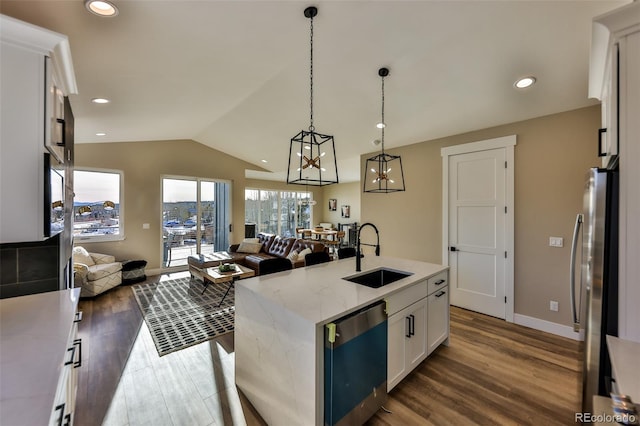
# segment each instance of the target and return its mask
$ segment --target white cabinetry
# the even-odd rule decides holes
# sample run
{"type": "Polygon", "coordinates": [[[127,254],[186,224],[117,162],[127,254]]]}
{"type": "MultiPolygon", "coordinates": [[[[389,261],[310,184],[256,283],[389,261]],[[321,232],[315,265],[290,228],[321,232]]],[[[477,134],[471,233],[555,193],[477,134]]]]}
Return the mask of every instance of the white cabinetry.
{"type": "Polygon", "coordinates": [[[388,359],[387,386],[388,392],[425,359],[439,345],[447,340],[449,335],[448,271],[445,271],[437,275],[390,296],[387,300],[388,326],[388,359]]]}
{"type": "Polygon", "coordinates": [[[82,319],[77,311],[80,289],[54,291],[0,300],[0,322],[2,329],[0,336],[0,417],[3,424],[15,426],[48,425],[72,425],[77,386],[77,374],[81,361],[81,343],[77,336],[77,323],[82,319]]]}
{"type": "Polygon", "coordinates": [[[81,356],[82,344],[81,339],[78,339],[78,323],[82,317],[81,312],[77,312],[73,323],[71,327],[70,334],[67,343],[62,370],[58,384],[51,418],[49,422],[51,426],[68,425],[73,425],[73,414],[75,410],[75,403],[77,391],[77,383],[78,375],[77,370],[81,365],[81,356]]]}
{"type": "Polygon", "coordinates": [[[449,336],[449,295],[447,274],[446,272],[429,279],[429,294],[427,302],[428,317],[427,320],[427,349],[429,354],[435,350],[441,343],[446,342],[449,336]]]}
{"type": "Polygon", "coordinates": [[[387,386],[388,392],[420,363],[427,356],[426,339],[427,299],[423,299],[388,317],[388,355],[387,386]]]}
{"type": "Polygon", "coordinates": [[[2,198],[0,205],[0,243],[39,241],[47,237],[45,224],[48,207],[45,203],[45,153],[51,152],[62,163],[65,159],[64,141],[59,138],[64,132],[64,125],[60,117],[64,112],[63,97],[77,92],[67,37],[0,14],[0,109],[2,113],[0,121],[0,191],[2,198]]]}
{"type": "Polygon", "coordinates": [[[640,237],[640,192],[637,187],[640,180],[640,97],[640,2],[634,2],[606,14],[596,17],[593,22],[589,90],[589,96],[602,100],[603,120],[602,128],[606,128],[606,140],[601,147],[607,154],[602,166],[610,166],[609,156],[618,154],[620,184],[619,275],[619,337],[640,343],[640,312],[637,308],[640,303],[640,286],[637,281],[640,274],[640,237]]]}

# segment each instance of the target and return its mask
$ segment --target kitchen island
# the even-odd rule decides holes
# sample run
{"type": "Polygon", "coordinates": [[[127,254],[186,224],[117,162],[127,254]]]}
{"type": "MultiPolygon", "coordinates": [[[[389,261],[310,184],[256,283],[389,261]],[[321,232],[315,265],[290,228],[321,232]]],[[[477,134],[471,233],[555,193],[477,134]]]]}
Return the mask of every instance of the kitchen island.
{"type": "MultiPolygon", "coordinates": [[[[390,370],[395,358],[394,352],[412,352],[403,350],[395,351],[396,343],[393,336],[399,335],[391,331],[393,312],[411,308],[423,299],[424,313],[416,316],[423,322],[423,353],[414,360],[419,362],[427,356],[427,290],[445,284],[448,267],[417,261],[385,257],[366,256],[362,261],[362,273],[382,267],[408,272],[412,275],[379,288],[372,288],[347,281],[342,278],[355,275],[355,259],[345,259],[249,279],[238,282],[235,295],[235,345],[236,383],[269,425],[321,425],[324,421],[324,365],[323,354],[325,325],[381,300],[386,301],[389,318],[389,356],[390,370]]],[[[448,341],[448,298],[440,298],[446,305],[446,320],[433,321],[446,324],[446,332],[439,333],[437,344],[448,341]]],[[[439,290],[440,297],[447,292],[439,290]]]]}

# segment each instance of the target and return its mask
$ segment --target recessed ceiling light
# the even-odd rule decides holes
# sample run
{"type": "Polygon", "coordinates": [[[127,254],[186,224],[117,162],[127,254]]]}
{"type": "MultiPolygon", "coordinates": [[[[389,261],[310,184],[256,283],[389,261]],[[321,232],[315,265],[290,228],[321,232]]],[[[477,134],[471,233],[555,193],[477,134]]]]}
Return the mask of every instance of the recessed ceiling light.
{"type": "Polygon", "coordinates": [[[531,86],[536,82],[536,78],[532,76],[528,76],[518,79],[514,84],[514,86],[519,89],[523,89],[531,86]]]}
{"type": "Polygon", "coordinates": [[[104,0],[85,0],[85,7],[92,13],[99,16],[104,17],[113,17],[118,15],[118,10],[115,5],[108,1],[104,0]]]}
{"type": "Polygon", "coordinates": [[[268,162],[268,160],[262,159],[261,162],[266,163],[268,162]]]}
{"type": "Polygon", "coordinates": [[[95,98],[91,99],[91,102],[98,104],[105,104],[111,102],[107,99],[103,98],[95,98]]]}
{"type": "Polygon", "coordinates": [[[380,129],[384,128],[386,127],[385,123],[379,122],[381,123],[377,123],[376,127],[380,129]]]}
{"type": "Polygon", "coordinates": [[[106,136],[106,133],[104,132],[100,132],[96,133],[96,136],[106,136]]]}

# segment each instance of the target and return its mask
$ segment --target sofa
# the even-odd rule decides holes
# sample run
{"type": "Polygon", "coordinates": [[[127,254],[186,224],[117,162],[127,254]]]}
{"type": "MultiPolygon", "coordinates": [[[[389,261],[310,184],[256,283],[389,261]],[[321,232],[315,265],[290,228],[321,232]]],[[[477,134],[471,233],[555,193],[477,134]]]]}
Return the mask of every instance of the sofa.
{"type": "Polygon", "coordinates": [[[322,242],[290,237],[283,237],[276,235],[263,233],[259,233],[254,239],[245,239],[241,244],[234,244],[229,247],[228,252],[233,261],[254,270],[256,275],[260,275],[260,263],[266,259],[278,257],[283,258],[288,258],[291,262],[293,268],[303,267],[305,265],[304,256],[297,256],[306,249],[310,252],[328,251],[326,247],[322,242]]]}
{"type": "Polygon", "coordinates": [[[122,283],[122,263],[116,261],[114,256],[96,253],[91,253],[82,247],[76,246],[73,250],[73,256],[74,276],[75,286],[81,288],[80,297],[94,297],[122,283]]]}

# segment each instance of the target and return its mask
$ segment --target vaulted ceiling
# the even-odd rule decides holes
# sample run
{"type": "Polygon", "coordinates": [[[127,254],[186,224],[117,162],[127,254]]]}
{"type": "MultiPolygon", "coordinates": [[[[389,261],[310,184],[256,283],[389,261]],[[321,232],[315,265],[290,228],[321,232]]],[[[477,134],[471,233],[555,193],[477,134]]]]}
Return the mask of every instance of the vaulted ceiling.
{"type": "Polygon", "coordinates": [[[391,69],[385,81],[385,146],[390,148],[596,104],[586,96],[592,18],[622,5],[629,1],[318,1],[310,3],[295,0],[285,1],[149,0],[115,1],[120,15],[104,19],[88,13],[82,0],[1,1],[0,12],[69,36],[79,93],[70,97],[76,120],[76,143],[191,139],[252,163],[268,172],[247,172],[250,178],[285,180],[290,137],[309,126],[309,21],[302,13],[309,4],[319,7],[314,23],[314,123],[317,131],[335,136],[340,181],[358,181],[359,155],[379,149],[370,142],[380,138],[380,78],[376,72],[382,65],[391,69]],[[538,83],[524,91],[512,87],[516,78],[534,74],[538,83]],[[89,102],[98,96],[112,101],[102,106],[89,102]]]}

